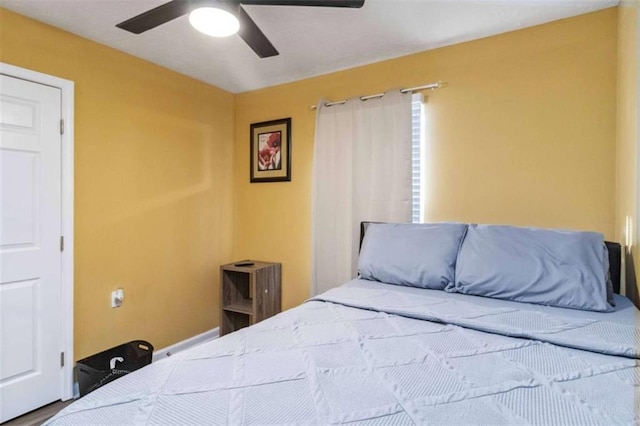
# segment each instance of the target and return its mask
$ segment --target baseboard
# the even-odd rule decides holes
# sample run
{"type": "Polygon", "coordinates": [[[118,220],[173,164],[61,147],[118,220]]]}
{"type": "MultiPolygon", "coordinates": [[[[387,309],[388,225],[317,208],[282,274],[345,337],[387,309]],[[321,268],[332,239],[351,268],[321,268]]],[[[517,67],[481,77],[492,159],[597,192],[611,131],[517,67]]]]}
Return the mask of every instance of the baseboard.
{"type": "Polygon", "coordinates": [[[215,328],[195,336],[189,338],[164,348],[154,351],[152,361],[155,362],[161,359],[163,359],[188,348],[206,342],[206,341],[215,339],[219,337],[219,327],[215,328]]]}

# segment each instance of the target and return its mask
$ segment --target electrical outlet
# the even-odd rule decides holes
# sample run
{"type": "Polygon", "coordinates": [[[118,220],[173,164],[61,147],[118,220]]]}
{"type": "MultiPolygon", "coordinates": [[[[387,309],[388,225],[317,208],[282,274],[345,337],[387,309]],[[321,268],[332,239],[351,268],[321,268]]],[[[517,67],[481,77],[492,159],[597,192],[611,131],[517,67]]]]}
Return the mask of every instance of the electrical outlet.
{"type": "Polygon", "coordinates": [[[124,298],[124,291],[122,288],[118,288],[118,289],[112,292],[111,295],[111,307],[113,308],[117,308],[121,306],[122,306],[124,298]]]}

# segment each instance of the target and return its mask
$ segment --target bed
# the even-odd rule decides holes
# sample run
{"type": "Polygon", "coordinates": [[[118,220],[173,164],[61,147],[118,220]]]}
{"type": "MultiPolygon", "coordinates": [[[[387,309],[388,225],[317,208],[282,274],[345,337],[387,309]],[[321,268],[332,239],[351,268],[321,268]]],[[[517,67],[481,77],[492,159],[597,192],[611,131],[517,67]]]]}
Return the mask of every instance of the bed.
{"type": "MultiPolygon", "coordinates": [[[[640,333],[636,327],[639,312],[627,298],[612,294],[605,312],[545,305],[358,278],[267,320],[147,366],[93,392],[64,409],[46,424],[52,425],[129,424],[139,425],[182,424],[436,424],[440,425],[503,424],[640,424],[640,333]]],[[[620,249],[616,244],[608,243],[607,269],[615,287],[619,292],[620,249]]],[[[382,261],[368,250],[370,263],[376,268],[382,261]]],[[[460,244],[454,252],[459,264],[463,251],[460,244]]],[[[361,276],[368,266],[362,250],[361,276]]],[[[385,259],[394,257],[385,251],[385,259]]]]}

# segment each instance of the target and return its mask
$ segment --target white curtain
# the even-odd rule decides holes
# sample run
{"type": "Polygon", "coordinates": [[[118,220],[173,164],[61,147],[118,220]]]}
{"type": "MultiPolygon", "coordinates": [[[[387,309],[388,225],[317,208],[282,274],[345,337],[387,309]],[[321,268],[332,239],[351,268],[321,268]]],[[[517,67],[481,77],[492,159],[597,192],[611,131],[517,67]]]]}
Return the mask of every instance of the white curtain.
{"type": "Polygon", "coordinates": [[[359,240],[359,225],[361,221],[375,221],[406,222],[411,220],[411,95],[393,91],[380,98],[375,98],[363,101],[357,98],[348,100],[345,104],[325,107],[323,102],[318,106],[314,152],[312,209],[312,296],[340,285],[356,276],[359,240]]]}

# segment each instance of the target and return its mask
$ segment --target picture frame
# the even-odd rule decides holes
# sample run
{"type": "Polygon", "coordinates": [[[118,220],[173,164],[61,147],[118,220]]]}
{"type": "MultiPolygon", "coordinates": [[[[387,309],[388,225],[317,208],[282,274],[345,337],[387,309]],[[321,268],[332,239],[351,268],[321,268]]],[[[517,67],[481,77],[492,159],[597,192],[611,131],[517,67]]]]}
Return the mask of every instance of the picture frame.
{"type": "Polygon", "coordinates": [[[291,181],[291,118],[280,119],[250,124],[250,183],[272,182],[291,181]]]}

